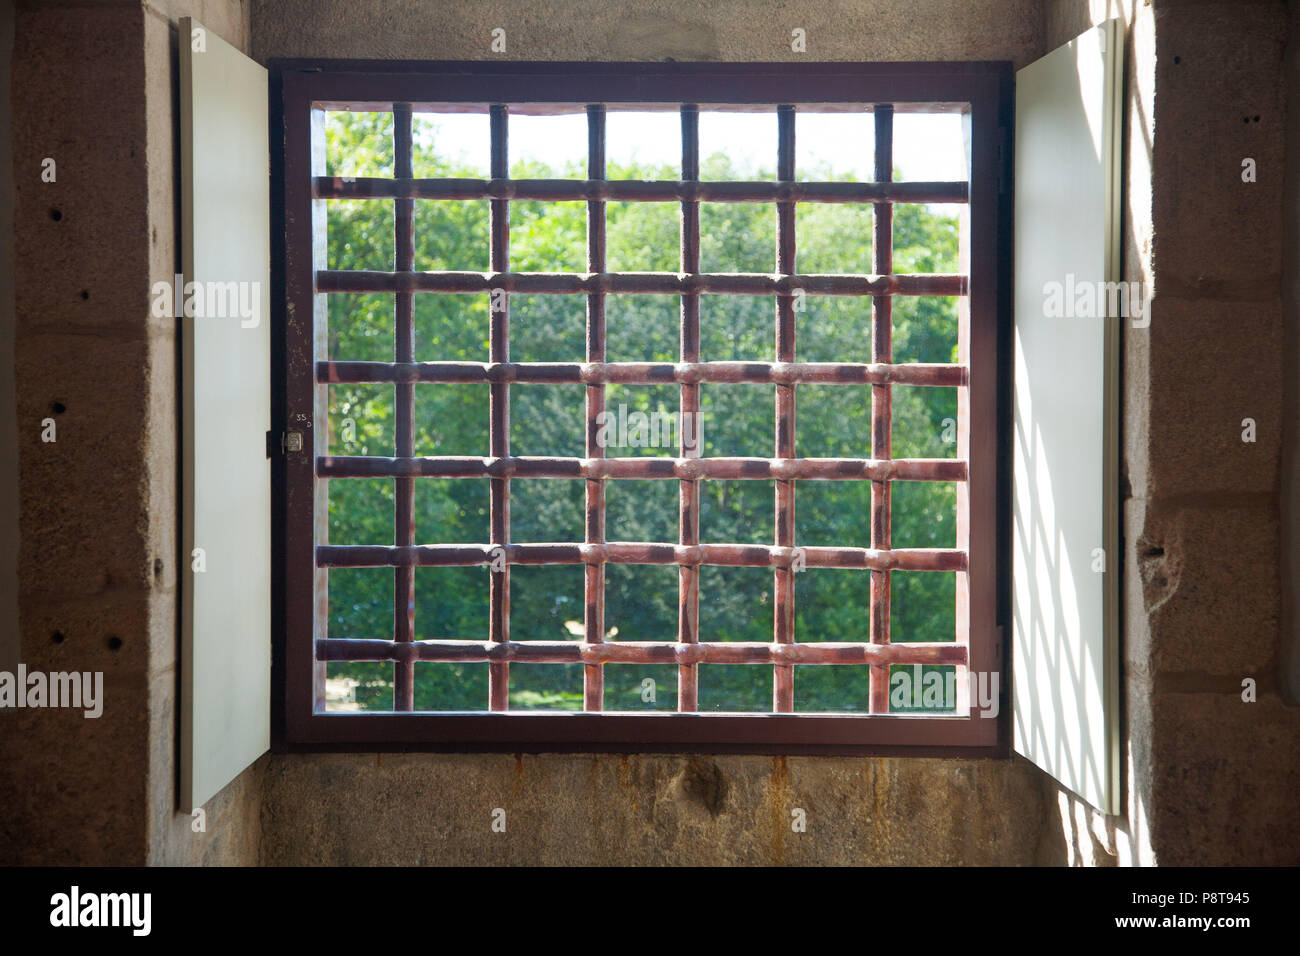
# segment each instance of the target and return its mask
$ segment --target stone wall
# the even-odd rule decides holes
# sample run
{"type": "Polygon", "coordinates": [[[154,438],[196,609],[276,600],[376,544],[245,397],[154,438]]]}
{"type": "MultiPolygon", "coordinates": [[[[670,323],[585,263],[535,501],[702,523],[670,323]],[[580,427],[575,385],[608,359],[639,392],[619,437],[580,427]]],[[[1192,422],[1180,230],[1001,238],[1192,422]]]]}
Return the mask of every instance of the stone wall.
{"type": "Polygon", "coordinates": [[[89,720],[70,710],[18,711],[0,718],[0,861],[50,863],[253,862],[257,859],[259,786],[256,768],[233,783],[209,805],[207,834],[191,833],[189,816],[176,813],[178,593],[177,359],[173,322],[149,317],[151,282],[177,272],[178,165],[175,75],[177,17],[193,14],[231,43],[248,49],[247,11],[237,1],[123,3],[50,2],[17,4],[12,85],[16,316],[16,376],[21,545],[18,582],[22,659],[30,669],[104,671],[104,716],[89,720]],[[40,422],[50,416],[56,421],[57,441],[42,442],[40,422]],[[56,160],[56,182],[41,182],[43,158],[56,160]]]}

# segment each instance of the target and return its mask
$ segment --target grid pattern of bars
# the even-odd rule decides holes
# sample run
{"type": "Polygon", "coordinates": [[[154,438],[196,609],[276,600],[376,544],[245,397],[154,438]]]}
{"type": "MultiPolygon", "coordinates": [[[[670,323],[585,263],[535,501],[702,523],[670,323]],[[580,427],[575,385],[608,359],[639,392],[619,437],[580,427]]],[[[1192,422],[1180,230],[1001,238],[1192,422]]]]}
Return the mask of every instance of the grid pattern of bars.
{"type": "MultiPolygon", "coordinates": [[[[891,458],[891,386],[957,387],[960,397],[969,385],[968,364],[893,364],[891,340],[893,295],[968,295],[966,275],[893,275],[892,204],[896,202],[967,202],[967,182],[893,183],[893,106],[875,104],[875,183],[795,183],[795,106],[778,106],[777,183],[699,181],[699,108],[682,104],[680,182],[607,181],[605,158],[605,106],[589,105],[587,180],[509,180],[507,157],[508,108],[490,105],[490,180],[412,178],[412,108],[394,103],[394,179],[315,177],[315,199],[380,198],[395,202],[395,270],[391,272],[317,270],[317,293],[392,293],[395,297],[396,334],[394,362],[317,361],[317,383],[393,383],[396,391],[396,457],[319,455],[315,474],[322,479],[389,477],[396,481],[395,545],[316,546],[317,567],[393,567],[395,589],[393,639],[315,639],[317,661],[393,661],[395,710],[412,711],[416,661],[487,661],[490,711],[507,711],[511,662],[584,663],[584,708],[601,711],[605,662],[678,665],[678,712],[697,711],[700,663],[765,664],[773,668],[773,712],[793,712],[794,665],[857,665],[869,668],[871,714],[887,715],[891,664],[969,664],[969,640],[960,611],[953,643],[890,642],[890,571],[967,571],[968,551],[962,548],[892,549],[890,482],[897,480],[967,482],[967,460],[891,458]],[[608,384],[679,384],[681,415],[699,415],[701,383],[768,383],[776,388],[774,458],[704,458],[682,429],[678,458],[607,458],[597,438],[608,384]],[[680,580],[677,642],[605,642],[604,591],[606,563],[676,564],[680,580]],[[872,459],[799,459],[795,452],[796,388],[799,383],[870,385],[872,392],[872,459]],[[571,641],[510,641],[510,566],[530,564],[584,564],[585,576],[584,639],[571,641]],[[587,202],[587,273],[512,273],[509,252],[509,204],[513,198],[587,202]],[[490,273],[420,272],[412,270],[414,199],[490,199],[490,273]],[[772,643],[699,641],[699,568],[705,565],[773,567],[774,623],[772,643]],[[586,385],[586,458],[513,457],[509,447],[510,383],[586,385]],[[872,203],[874,211],[874,275],[801,275],[796,272],[796,203],[872,203]],[[413,456],[414,385],[426,383],[488,383],[490,390],[490,456],[413,456]],[[490,565],[489,640],[414,640],[415,567],[490,565]],[[795,643],[794,576],[800,566],[869,570],[869,642],[795,643]],[[775,202],[778,214],[774,274],[701,274],[699,202],[775,202]],[[610,200],[680,203],[680,273],[609,273],[605,261],[605,203],[610,200]],[[420,362],[413,354],[414,293],[491,293],[489,362],[420,362]],[[584,363],[511,363],[509,293],[586,295],[586,342],[584,363]],[[606,363],[605,296],[610,293],[674,294],[680,296],[680,361],[676,363],[606,363]],[[795,345],[797,294],[871,296],[872,363],[797,363],[795,345]],[[700,296],[707,293],[775,296],[776,362],[700,362],[700,296]],[[871,481],[871,547],[795,547],[795,487],[798,480],[871,481]],[[415,480],[421,477],[490,479],[490,536],[481,545],[416,545],[414,521],[415,480]],[[511,544],[510,485],[515,478],[581,478],[585,484],[585,531],[583,543],[511,544]],[[777,529],[773,546],[700,543],[700,480],[773,480],[777,529]],[[679,535],[677,543],[608,542],[605,531],[605,483],[610,478],[673,479],[679,482],[679,535]]],[[[959,400],[959,432],[968,434],[964,400],[959,400]]],[[[969,497],[958,493],[959,512],[969,497]]]]}

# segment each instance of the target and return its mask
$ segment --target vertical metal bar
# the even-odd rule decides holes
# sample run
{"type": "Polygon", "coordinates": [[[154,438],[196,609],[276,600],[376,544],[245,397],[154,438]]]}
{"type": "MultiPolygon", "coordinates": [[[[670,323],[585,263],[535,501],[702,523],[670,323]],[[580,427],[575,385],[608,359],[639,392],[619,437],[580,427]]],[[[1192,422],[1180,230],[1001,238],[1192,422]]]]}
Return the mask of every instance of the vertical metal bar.
{"type": "MultiPolygon", "coordinates": [[[[890,571],[873,569],[870,573],[870,638],[873,643],[886,644],[890,643],[890,571]]],[[[891,385],[872,385],[872,457],[878,459],[891,458],[891,385]]],[[[893,106],[877,104],[874,109],[875,135],[875,181],[880,182],[892,181],[893,106]]],[[[892,299],[888,294],[873,296],[872,361],[878,363],[892,363],[892,299]]],[[[872,481],[871,547],[888,550],[891,546],[891,483],[886,481],[872,481]]],[[[879,275],[892,274],[892,204],[883,202],[874,203],[874,272],[879,275]]],[[[873,714],[887,714],[889,710],[889,665],[875,665],[871,672],[869,711],[873,714]]]]}
{"type": "MultiPolygon", "coordinates": [[[[969,662],[971,653],[970,570],[955,572],[955,641],[966,646],[969,662]]],[[[971,513],[971,484],[970,480],[956,483],[955,547],[966,552],[969,566],[971,513]]],[[[971,391],[968,385],[957,388],[957,457],[966,461],[971,461],[971,391]]],[[[958,298],[958,362],[971,369],[971,341],[970,296],[965,295],[958,298]]],[[[970,205],[962,205],[959,214],[959,272],[971,277],[970,205]]],[[[956,666],[956,690],[955,711],[957,716],[965,717],[970,714],[969,679],[971,666],[956,666]]],[[[967,149],[966,178],[970,181],[971,114],[963,114],[963,139],[967,149]]]]}
{"type": "MultiPolygon", "coordinates": [[[[701,456],[700,385],[683,383],[680,387],[679,456],[697,458],[701,456]]],[[[679,644],[698,644],[699,566],[679,566],[679,644]]],[[[682,363],[700,362],[699,294],[689,293],[680,297],[680,352],[682,363]]],[[[700,266],[699,202],[682,201],[681,206],[681,271],[686,274],[698,273],[700,266]]],[[[679,541],[683,546],[699,545],[699,480],[682,479],[679,484],[679,541]]],[[[698,181],[699,175],[698,106],[684,103],[681,108],[682,181],[698,181]]],[[[680,664],[678,670],[678,712],[695,712],[698,708],[698,664],[680,664]]]]}
{"type": "MultiPolygon", "coordinates": [[[[394,593],[395,641],[410,642],[414,640],[415,570],[411,565],[394,568],[394,593]]],[[[411,178],[413,174],[412,149],[412,112],[409,104],[395,104],[393,108],[394,126],[394,174],[396,178],[411,178]]],[[[395,270],[408,273],[413,267],[413,199],[395,199],[394,228],[395,270]]],[[[414,385],[409,383],[395,384],[396,456],[413,457],[414,385]]],[[[414,477],[397,477],[395,481],[395,538],[398,546],[408,547],[414,545],[414,477]]],[[[395,362],[414,362],[413,331],[413,295],[407,291],[395,294],[395,362]]],[[[409,660],[394,663],[394,709],[400,711],[414,710],[415,661],[409,660]]]]}
{"type": "MultiPolygon", "coordinates": [[[[588,642],[601,643],[604,635],[604,568],[602,564],[585,564],[585,594],[584,635],[588,642]]],[[[605,143],[605,106],[590,104],[587,108],[588,124],[587,180],[603,180],[606,176],[605,143]]],[[[587,295],[586,334],[586,362],[603,363],[606,359],[604,293],[597,291],[587,295]]],[[[599,273],[605,271],[605,201],[589,201],[587,205],[587,260],[589,273],[599,273]]],[[[587,479],[586,487],[585,541],[589,544],[602,544],[605,540],[605,483],[603,479],[587,479]]],[[[605,408],[606,390],[603,383],[586,387],[586,457],[604,458],[604,447],[597,441],[599,417],[605,408]]],[[[603,708],[603,665],[596,663],[584,667],[584,710],[600,712],[603,708]]]]}
{"type": "MultiPolygon", "coordinates": [[[[316,382],[312,376],[312,420],[315,425],[310,438],[313,462],[321,456],[330,454],[329,403],[329,386],[316,382]]],[[[328,243],[328,203],[323,200],[313,200],[311,204],[310,249],[312,280],[322,270],[329,268],[328,243]]],[[[330,358],[328,296],[311,295],[313,360],[318,361],[330,358]]],[[[315,478],[312,500],[312,541],[316,544],[329,544],[329,514],[330,480],[315,478]]],[[[315,565],[313,575],[313,625],[328,636],[330,615],[329,569],[315,565]]],[[[310,115],[311,175],[323,175],[327,167],[325,110],[312,109],[310,115]]],[[[326,684],[328,669],[326,662],[314,659],[312,674],[312,711],[317,714],[326,710],[326,684]]]]}
{"type": "MultiPolygon", "coordinates": [[[[504,562],[490,571],[490,640],[502,643],[509,641],[509,565],[504,562]]],[[[503,382],[490,384],[490,454],[494,457],[509,456],[509,385],[503,382]]],[[[490,200],[490,267],[493,272],[506,272],[509,268],[509,201],[504,199],[490,200]]],[[[506,290],[494,289],[490,297],[490,327],[489,358],[490,362],[507,362],[509,358],[509,302],[506,290]]],[[[491,149],[490,170],[493,179],[508,178],[508,114],[506,105],[491,105],[490,110],[491,149]]],[[[509,478],[491,478],[490,543],[504,549],[509,542],[509,478]]],[[[508,710],[509,664],[504,661],[492,661],[489,665],[489,708],[493,711],[508,710]]]]}
{"type": "MultiPolygon", "coordinates": [[[[794,569],[787,567],[774,570],[774,633],[777,644],[794,643],[794,569]]],[[[776,458],[795,458],[795,385],[776,385],[775,418],[776,458]]],[[[790,275],[796,272],[796,204],[791,201],[780,201],[777,206],[776,269],[779,275],[790,275]]],[[[793,549],[795,541],[795,481],[778,479],[775,483],[775,545],[793,549]]],[[[795,177],[795,113],[793,105],[778,106],[778,181],[791,182],[795,177]]],[[[793,294],[778,294],[776,301],[776,362],[788,363],[795,362],[795,321],[793,294]]],[[[793,712],[793,664],[774,664],[773,710],[779,712],[793,712]]]]}

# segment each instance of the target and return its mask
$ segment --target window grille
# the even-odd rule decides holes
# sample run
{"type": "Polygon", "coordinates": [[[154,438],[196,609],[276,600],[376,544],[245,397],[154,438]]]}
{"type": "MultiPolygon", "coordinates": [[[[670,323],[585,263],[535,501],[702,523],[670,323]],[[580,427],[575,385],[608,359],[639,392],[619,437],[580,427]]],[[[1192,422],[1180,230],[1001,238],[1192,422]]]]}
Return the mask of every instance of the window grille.
{"type": "MultiPolygon", "coordinates": [[[[501,98],[477,101],[490,115],[490,179],[415,179],[412,166],[412,113],[441,104],[414,96],[408,76],[371,76],[356,89],[370,108],[392,110],[395,160],[392,178],[321,176],[318,120],[311,131],[305,114],[329,105],[330,91],[311,88],[320,77],[286,74],[286,219],[287,303],[315,323],[288,321],[286,427],[295,427],[295,409],[314,408],[315,442],[285,464],[290,499],[286,539],[289,685],[310,683],[313,716],[322,712],[321,671],[329,661],[392,661],[395,712],[413,712],[415,662],[488,662],[487,714],[506,718],[512,669],[539,663],[582,663],[584,714],[586,732],[569,722],[560,734],[527,716],[542,738],[580,747],[584,741],[768,742],[994,743],[996,733],[904,731],[916,719],[950,726],[972,720],[964,685],[969,668],[995,668],[1001,654],[996,624],[997,486],[999,364],[999,170],[987,161],[997,148],[1002,99],[995,72],[964,75],[960,70],[913,81],[886,71],[882,87],[907,96],[856,100],[851,107],[874,116],[874,182],[800,182],[795,177],[795,118],[803,103],[769,99],[777,120],[776,182],[700,180],[699,102],[654,103],[680,114],[682,150],[679,181],[607,180],[604,127],[608,108],[645,108],[644,95],[588,97],[586,179],[510,179],[507,161],[508,104],[525,101],[531,84],[509,76],[493,77],[501,98]],[[663,714],[602,715],[605,663],[677,665],[677,716],[697,716],[700,664],[749,664],[772,668],[772,715],[793,715],[795,665],[855,667],[869,685],[869,714],[827,720],[890,719],[896,732],[774,733],[715,724],[715,731],[643,732],[622,721],[660,721],[663,714]],[[675,457],[608,457],[597,436],[608,385],[677,385],[682,422],[699,414],[701,384],[767,384],[776,390],[771,457],[703,457],[685,428],[675,457]],[[976,178],[969,182],[894,182],[894,113],[941,91],[943,107],[966,110],[976,178]],[[606,640],[605,566],[619,563],[674,565],[679,571],[676,641],[606,640]],[[773,631],[769,643],[702,640],[698,629],[701,565],[772,567],[773,631]],[[583,634],[576,640],[510,640],[511,568],[541,564],[582,565],[585,572],[583,634]],[[489,200],[490,271],[413,271],[413,207],[415,200],[489,200]],[[512,272],[509,206],[517,200],[585,201],[587,214],[586,272],[512,272]],[[584,385],[586,434],[583,458],[513,456],[510,446],[510,397],[512,384],[584,385]],[[899,203],[970,203],[975,206],[961,274],[895,274],[893,266],[893,205],[899,203]],[[874,212],[873,263],[861,274],[802,274],[797,269],[796,205],[812,203],[869,204],[874,212]],[[488,385],[489,456],[414,455],[414,389],[421,383],[488,385]],[[808,458],[797,455],[796,401],[804,384],[871,389],[871,458],[808,458]],[[771,274],[704,273],[700,261],[700,203],[774,203],[778,220],[771,274]],[[678,273],[610,272],[606,262],[605,207],[610,201],[672,203],[680,208],[680,265],[678,273]],[[415,640],[415,567],[489,566],[489,633],[415,640]],[[321,267],[322,200],[365,198],[394,203],[394,271],[337,271],[321,267]],[[869,579],[862,612],[869,623],[868,640],[800,642],[795,631],[795,574],[804,567],[860,569],[869,579]],[[322,441],[324,388],[339,383],[392,384],[395,394],[395,457],[336,455],[322,441]],[[490,296],[489,361],[416,361],[413,345],[413,296],[468,294],[490,296]],[[510,295],[582,296],[587,306],[583,362],[512,362],[510,354],[510,295]],[[677,363],[606,361],[606,295],[621,293],[676,296],[680,303],[680,354],[677,363]],[[309,623],[322,616],[329,568],[393,568],[395,601],[391,633],[367,639],[332,639],[309,623]],[[330,358],[320,347],[321,298],[338,293],[384,293],[395,299],[395,349],[391,363],[330,358]],[[775,361],[700,361],[700,296],[770,296],[774,301],[775,361]],[[869,296],[872,355],[869,363],[798,361],[799,296],[869,296]],[[871,490],[870,547],[797,546],[798,482],[869,481],[871,490]],[[758,480],[775,484],[775,539],[771,545],[702,543],[699,532],[701,481],[758,480]],[[429,478],[490,480],[488,540],[469,545],[417,541],[413,514],[417,482],[429,478]],[[894,385],[955,388],[958,396],[956,458],[892,458],[891,396],[894,385]],[[396,483],[394,542],[342,546],[326,542],[319,503],[328,482],[387,477],[396,483]],[[890,632],[890,576],[893,571],[956,572],[957,628],[951,643],[911,643],[890,632]],[[585,484],[585,533],[582,541],[518,544],[510,539],[511,485],[537,479],[571,479],[585,484]],[[605,488],[610,479],[656,479],[678,483],[679,523],[677,541],[613,542],[606,535],[605,488]],[[895,363],[891,343],[895,296],[959,296],[957,363],[895,363]],[[891,547],[891,485],[899,480],[956,483],[956,548],[891,547]],[[959,709],[942,717],[889,717],[890,665],[956,665],[959,709]],[[292,648],[311,656],[310,682],[292,648]],[[618,730],[595,731],[591,719],[619,723],[618,730]],[[316,161],[303,154],[315,142],[316,161]]],[[[771,82],[746,83],[743,71],[709,79],[688,73],[665,85],[708,94],[720,103],[729,91],[761,96],[771,82]]],[[[427,740],[516,740],[532,733],[443,723],[427,740]]],[[[540,84],[549,100],[611,87],[580,74],[540,84]]],[[[871,79],[838,77],[831,87],[870,90],[871,79]]],[[[345,73],[332,76],[331,90],[347,89],[345,73]]],[[[444,721],[484,715],[438,715],[444,721]]]]}

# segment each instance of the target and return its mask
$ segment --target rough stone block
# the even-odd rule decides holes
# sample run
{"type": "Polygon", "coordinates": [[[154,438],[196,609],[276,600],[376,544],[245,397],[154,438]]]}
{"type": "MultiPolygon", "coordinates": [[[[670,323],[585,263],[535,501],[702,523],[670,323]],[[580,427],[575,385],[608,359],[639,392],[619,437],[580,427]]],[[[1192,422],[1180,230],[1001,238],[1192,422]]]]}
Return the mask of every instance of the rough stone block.
{"type": "Polygon", "coordinates": [[[1149,416],[1146,422],[1134,422],[1140,430],[1128,443],[1144,446],[1145,474],[1130,465],[1129,478],[1133,494],[1150,498],[1193,495],[1268,493],[1277,489],[1282,433],[1283,322],[1280,301],[1228,303],[1204,300],[1194,301],[1156,297],[1151,304],[1151,327],[1126,331],[1128,339],[1148,336],[1145,398],[1149,416]],[[1244,419],[1254,419],[1254,442],[1243,441],[1244,419]]]}
{"type": "Polygon", "coordinates": [[[262,63],[273,57],[363,57],[383,59],[492,59],[490,30],[499,25],[507,30],[506,56],[532,60],[596,60],[810,61],[1011,60],[1023,66],[1041,46],[1042,15],[1033,0],[977,0],[956,5],[945,0],[914,0],[910,4],[812,6],[756,18],[752,2],[733,0],[697,6],[674,0],[649,0],[633,10],[595,0],[522,8],[490,0],[470,0],[459,5],[453,18],[439,5],[358,6],[345,0],[255,0],[251,10],[252,55],[262,63]],[[792,29],[806,30],[806,53],[791,51],[792,29]]]}
{"type": "Polygon", "coordinates": [[[86,718],[81,711],[62,709],[21,710],[0,714],[0,764],[7,769],[0,777],[0,858],[4,864],[45,865],[141,865],[145,862],[146,828],[147,721],[142,705],[146,686],[140,675],[104,675],[105,712],[99,719],[86,718]],[[127,700],[131,706],[115,706],[127,700]]]}
{"type": "Polygon", "coordinates": [[[1283,154],[1286,108],[1282,64],[1288,26],[1285,4],[1273,1],[1163,2],[1156,7],[1157,69],[1154,129],[1154,260],[1157,294],[1225,298],[1271,298],[1277,294],[1281,275],[1283,154]],[[1243,160],[1255,159],[1257,182],[1242,182],[1243,160]]]}
{"type": "Polygon", "coordinates": [[[147,546],[148,513],[145,416],[149,383],[149,353],[145,342],[68,334],[31,336],[20,334],[17,341],[16,382],[18,398],[21,510],[20,593],[45,599],[94,595],[116,587],[148,588],[154,583],[154,555],[147,546]],[[43,419],[54,419],[56,441],[42,442],[43,419]]]}
{"type": "Polygon", "coordinates": [[[1294,823],[1294,795],[1300,787],[1300,708],[1287,708],[1272,694],[1262,694],[1256,703],[1242,703],[1239,692],[1157,695],[1153,703],[1153,732],[1156,742],[1152,760],[1152,796],[1148,811],[1157,862],[1162,865],[1294,865],[1300,862],[1300,830],[1294,823]]]}
{"type": "Polygon", "coordinates": [[[1030,863],[1037,852],[1042,814],[1041,773],[1023,760],[969,761],[733,756],[303,755],[273,755],[267,765],[263,815],[263,862],[267,864],[609,864],[613,865],[744,864],[1030,863]],[[505,812],[505,833],[491,831],[492,813],[497,807],[505,812]],[[805,831],[794,830],[795,809],[804,810],[805,831]],[[406,809],[416,804],[436,810],[414,815],[406,809]]]}

